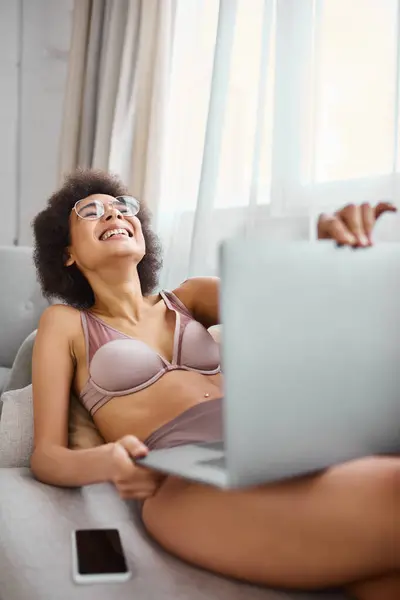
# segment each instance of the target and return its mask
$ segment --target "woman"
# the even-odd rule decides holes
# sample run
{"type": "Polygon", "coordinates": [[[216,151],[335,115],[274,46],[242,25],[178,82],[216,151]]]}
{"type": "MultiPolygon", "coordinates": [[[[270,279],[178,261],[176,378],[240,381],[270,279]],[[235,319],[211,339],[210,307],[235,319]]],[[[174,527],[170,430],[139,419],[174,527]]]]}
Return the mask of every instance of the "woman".
{"type": "MultiPolygon", "coordinates": [[[[120,180],[98,171],[80,171],[70,176],[34,221],[36,267],[45,295],[59,297],[64,303],[48,307],[41,319],[34,349],[33,374],[35,441],[31,465],[35,477],[46,483],[63,486],[79,486],[105,481],[113,481],[121,497],[144,500],[142,517],[149,534],[169,551],[188,561],[215,572],[261,584],[291,588],[346,587],[357,599],[391,600],[400,597],[400,553],[394,550],[399,544],[399,502],[395,505],[395,485],[398,492],[400,461],[395,458],[368,458],[327,470],[321,475],[240,491],[223,491],[171,477],[164,477],[136,466],[130,458],[145,455],[148,449],[170,446],[192,440],[216,439],[220,436],[221,378],[217,346],[205,330],[218,322],[218,281],[213,278],[191,278],[171,293],[153,294],[161,261],[158,243],[150,228],[148,211],[131,198],[120,180]],[[106,444],[87,450],[68,450],[67,443],[68,406],[71,386],[89,411],[106,444]]],[[[368,245],[375,217],[394,207],[383,205],[376,209],[366,206],[361,209],[349,206],[333,217],[321,217],[318,236],[356,245],[368,245]]]]}

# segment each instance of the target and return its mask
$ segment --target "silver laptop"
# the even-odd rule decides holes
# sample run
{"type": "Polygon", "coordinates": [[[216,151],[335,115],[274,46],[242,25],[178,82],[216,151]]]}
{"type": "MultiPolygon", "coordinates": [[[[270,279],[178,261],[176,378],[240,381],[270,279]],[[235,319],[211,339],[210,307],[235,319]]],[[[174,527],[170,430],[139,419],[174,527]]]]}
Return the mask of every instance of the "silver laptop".
{"type": "Polygon", "coordinates": [[[222,361],[224,376],[224,399],[223,404],[224,444],[195,444],[153,451],[139,463],[154,469],[223,488],[243,487],[315,472],[335,464],[368,455],[400,453],[400,244],[385,244],[369,249],[357,250],[336,247],[330,242],[308,243],[269,243],[259,240],[229,240],[222,245],[220,255],[222,338],[222,361]]]}

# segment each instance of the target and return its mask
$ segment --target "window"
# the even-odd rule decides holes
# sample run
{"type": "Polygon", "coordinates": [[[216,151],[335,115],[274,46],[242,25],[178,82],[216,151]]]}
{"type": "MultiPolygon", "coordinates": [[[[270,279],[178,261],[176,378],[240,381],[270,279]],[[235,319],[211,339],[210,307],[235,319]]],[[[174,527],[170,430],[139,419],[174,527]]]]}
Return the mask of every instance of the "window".
{"type": "Polygon", "coordinates": [[[399,73],[400,57],[399,24],[400,0],[228,0],[214,1],[186,0],[178,3],[175,33],[167,145],[168,163],[166,168],[162,206],[167,212],[174,203],[191,212],[198,207],[201,177],[208,176],[209,209],[232,209],[250,206],[276,215],[306,214],[347,202],[374,201],[384,198],[399,199],[400,158],[399,153],[399,73]],[[201,169],[205,153],[209,153],[207,174],[201,169]],[[210,119],[212,103],[218,106],[218,118],[210,119]]]}
{"type": "Polygon", "coordinates": [[[315,181],[319,182],[375,176],[389,173],[393,170],[396,124],[397,14],[397,0],[329,0],[322,2],[316,51],[319,55],[316,77],[316,104],[315,181]]]}

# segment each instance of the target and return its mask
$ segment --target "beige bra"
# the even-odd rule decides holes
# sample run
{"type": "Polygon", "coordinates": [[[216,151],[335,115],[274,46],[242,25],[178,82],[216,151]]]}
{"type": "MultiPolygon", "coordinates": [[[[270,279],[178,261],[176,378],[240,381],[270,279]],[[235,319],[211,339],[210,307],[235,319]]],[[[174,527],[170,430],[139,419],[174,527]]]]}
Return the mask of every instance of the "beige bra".
{"type": "Polygon", "coordinates": [[[204,326],[195,320],[188,310],[173,292],[161,292],[161,296],[169,310],[175,311],[176,317],[172,363],[168,361],[141,340],[129,336],[115,329],[88,311],[81,311],[81,319],[84,332],[89,373],[89,378],[80,395],[81,402],[92,415],[113,397],[130,394],[141,390],[151,385],[168,372],[174,370],[194,371],[206,375],[213,375],[220,372],[220,357],[219,346],[204,326]]]}

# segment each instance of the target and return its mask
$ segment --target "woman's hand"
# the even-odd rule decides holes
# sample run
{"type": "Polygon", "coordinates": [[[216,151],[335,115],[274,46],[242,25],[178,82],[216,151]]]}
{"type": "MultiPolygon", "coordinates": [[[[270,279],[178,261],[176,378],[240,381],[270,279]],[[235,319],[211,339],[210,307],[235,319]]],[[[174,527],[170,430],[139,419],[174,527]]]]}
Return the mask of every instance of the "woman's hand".
{"type": "Polygon", "coordinates": [[[145,456],[148,452],[147,447],[134,436],[129,435],[122,438],[113,444],[111,450],[111,469],[110,478],[116,487],[121,498],[128,499],[136,499],[143,500],[154,495],[162,482],[165,478],[165,476],[136,465],[132,459],[145,456]]]}
{"type": "Polygon", "coordinates": [[[396,212],[397,208],[392,204],[388,202],[382,202],[374,206],[366,203],[359,206],[352,204],[346,206],[332,215],[323,214],[319,217],[317,229],[318,235],[318,239],[331,239],[342,245],[349,245],[355,247],[366,247],[372,245],[372,233],[376,220],[383,214],[387,212],[396,212]]]}

